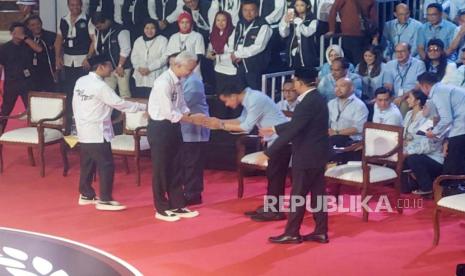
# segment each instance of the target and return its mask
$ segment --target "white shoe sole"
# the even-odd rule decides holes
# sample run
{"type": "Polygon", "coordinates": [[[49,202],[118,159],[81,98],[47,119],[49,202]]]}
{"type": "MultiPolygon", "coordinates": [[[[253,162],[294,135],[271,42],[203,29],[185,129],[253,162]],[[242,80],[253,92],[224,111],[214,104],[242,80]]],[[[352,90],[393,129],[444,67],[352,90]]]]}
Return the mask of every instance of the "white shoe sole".
{"type": "Polygon", "coordinates": [[[155,218],[163,221],[170,222],[174,222],[180,220],[180,217],[178,215],[174,216],[164,216],[158,213],[156,213],[155,216],[155,218]]]}
{"type": "Polygon", "coordinates": [[[99,200],[84,200],[80,198],[79,197],[78,204],[79,205],[83,206],[86,205],[92,205],[97,204],[97,201],[99,200]]]}
{"type": "Polygon", "coordinates": [[[96,204],[96,208],[97,210],[108,211],[118,211],[126,209],[127,207],[123,205],[112,205],[96,204]]]}
{"type": "Polygon", "coordinates": [[[198,216],[199,214],[199,212],[197,211],[192,211],[188,213],[175,213],[178,217],[183,218],[193,218],[198,216]]]}

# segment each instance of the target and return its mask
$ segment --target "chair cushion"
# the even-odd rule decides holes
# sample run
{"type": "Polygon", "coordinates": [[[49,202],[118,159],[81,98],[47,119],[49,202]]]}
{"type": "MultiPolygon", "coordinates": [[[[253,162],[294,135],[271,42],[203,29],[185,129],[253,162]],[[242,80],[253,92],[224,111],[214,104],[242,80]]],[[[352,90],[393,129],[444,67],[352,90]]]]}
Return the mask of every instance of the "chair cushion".
{"type": "Polygon", "coordinates": [[[444,207],[452,209],[463,212],[465,212],[465,194],[456,194],[458,195],[454,195],[441,198],[438,202],[438,206],[444,207]]]}
{"type": "MultiPolygon", "coordinates": [[[[118,135],[114,137],[111,141],[111,144],[112,150],[129,151],[135,151],[135,143],[134,139],[132,135],[128,135],[122,134],[124,135],[118,135]]],[[[146,136],[142,136],[140,140],[140,149],[142,150],[146,150],[150,148],[148,141],[146,136]]]]}
{"type": "MultiPolygon", "coordinates": [[[[27,127],[25,128],[21,128],[12,130],[5,133],[0,137],[0,141],[5,142],[10,142],[27,143],[38,144],[38,135],[37,128],[33,127],[27,127]]],[[[45,128],[44,131],[44,139],[45,143],[55,141],[63,138],[63,135],[61,131],[55,129],[45,128]]]]}
{"type": "MultiPolygon", "coordinates": [[[[363,182],[363,173],[362,169],[361,162],[349,162],[346,164],[337,166],[330,168],[325,172],[325,176],[342,180],[351,181],[361,183],[363,182]]],[[[370,183],[374,183],[392,179],[395,179],[397,176],[396,171],[390,168],[376,165],[369,165],[371,169],[370,170],[370,183]]]]}
{"type": "Polygon", "coordinates": [[[241,163],[243,163],[253,165],[257,165],[266,167],[268,166],[268,162],[265,163],[265,165],[258,164],[257,159],[258,156],[264,152],[262,151],[258,151],[260,152],[256,152],[249,154],[248,154],[243,157],[242,156],[241,163]]]}

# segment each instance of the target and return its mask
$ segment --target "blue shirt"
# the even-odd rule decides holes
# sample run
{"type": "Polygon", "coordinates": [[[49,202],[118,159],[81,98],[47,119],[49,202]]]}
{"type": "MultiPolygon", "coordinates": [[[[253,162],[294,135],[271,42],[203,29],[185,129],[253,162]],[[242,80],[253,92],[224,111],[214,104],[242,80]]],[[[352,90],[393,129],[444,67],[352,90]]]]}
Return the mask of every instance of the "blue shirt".
{"type": "MultiPolygon", "coordinates": [[[[260,91],[253,90],[250,88],[245,88],[245,95],[242,102],[243,110],[240,117],[236,119],[240,120],[240,127],[247,132],[251,132],[256,125],[259,128],[270,127],[288,122],[288,119],[274,102],[267,95],[260,91]]],[[[277,137],[277,134],[263,139],[271,144],[277,137]]]]}
{"type": "MultiPolygon", "coordinates": [[[[325,97],[328,102],[336,97],[335,94],[335,89],[336,81],[332,75],[333,74],[329,74],[327,75],[321,79],[318,85],[318,91],[325,97]]],[[[354,73],[349,72],[347,76],[347,77],[351,79],[354,87],[354,94],[358,97],[360,98],[362,93],[362,81],[359,75],[354,73]]]]}
{"type": "Polygon", "coordinates": [[[381,111],[378,107],[376,103],[375,103],[374,107],[373,122],[381,124],[398,126],[402,126],[403,122],[403,118],[401,113],[397,106],[395,104],[391,103],[389,108],[386,109],[381,111]]]}
{"type": "MultiPolygon", "coordinates": [[[[318,77],[321,78],[331,73],[330,63],[324,63],[321,67],[319,71],[318,77]]],[[[353,66],[350,62],[348,72],[354,72],[354,64],[353,66]]]]}
{"type": "Polygon", "coordinates": [[[386,65],[386,78],[385,83],[393,84],[394,95],[401,96],[405,93],[415,88],[417,81],[417,76],[421,74],[426,71],[425,65],[422,61],[416,58],[411,57],[404,65],[400,65],[397,60],[393,60],[389,61],[386,65]]]}
{"type": "Polygon", "coordinates": [[[415,118],[412,118],[413,114],[412,110],[407,113],[403,124],[404,128],[404,153],[409,155],[418,154],[424,154],[441,164],[444,162],[444,157],[442,153],[442,139],[430,139],[423,135],[418,135],[417,133],[420,127],[429,119],[423,116],[422,111],[418,112],[415,116],[415,118]]]}
{"type": "MultiPolygon", "coordinates": [[[[202,81],[198,75],[194,73],[189,76],[183,83],[183,89],[185,102],[192,113],[202,113],[209,117],[209,108],[207,104],[204,86],[202,81]]],[[[181,129],[184,142],[205,142],[209,141],[210,134],[210,130],[206,128],[189,123],[181,122],[181,129]]]]}
{"type": "Polygon", "coordinates": [[[437,82],[431,89],[429,97],[436,108],[440,119],[437,125],[434,127],[433,132],[436,136],[442,134],[450,125],[450,130],[447,137],[453,137],[465,134],[465,89],[456,86],[446,85],[437,82]]]}
{"type": "MultiPolygon", "coordinates": [[[[371,77],[370,77],[368,73],[366,77],[361,75],[360,76],[362,80],[362,95],[366,95],[369,99],[373,99],[375,90],[380,87],[383,87],[386,79],[386,64],[382,63],[381,66],[380,72],[377,76],[371,77]]],[[[359,64],[354,71],[358,74],[359,72],[359,64]]]]}
{"type": "Polygon", "coordinates": [[[410,18],[404,25],[399,23],[398,19],[394,19],[386,22],[383,31],[383,36],[387,44],[385,52],[385,56],[391,59],[395,58],[394,57],[394,49],[396,44],[403,42],[408,43],[412,48],[411,55],[416,57],[417,53],[417,39],[419,31],[422,25],[422,23],[414,19],[410,18]]]}
{"type": "Polygon", "coordinates": [[[350,128],[356,128],[358,133],[349,137],[354,140],[361,140],[362,138],[363,127],[367,120],[369,111],[363,101],[358,98],[353,94],[342,103],[341,99],[337,98],[332,99],[328,104],[329,114],[329,125],[331,129],[336,130],[340,130],[350,128]]]}
{"type": "MultiPolygon", "coordinates": [[[[417,42],[417,46],[423,46],[426,50],[428,41],[434,38],[441,39],[445,45],[444,49],[448,49],[454,37],[456,29],[456,25],[446,20],[442,19],[440,23],[436,26],[432,26],[429,22],[424,23],[419,30],[418,35],[417,42]]],[[[452,58],[455,59],[455,56],[452,58]]]]}

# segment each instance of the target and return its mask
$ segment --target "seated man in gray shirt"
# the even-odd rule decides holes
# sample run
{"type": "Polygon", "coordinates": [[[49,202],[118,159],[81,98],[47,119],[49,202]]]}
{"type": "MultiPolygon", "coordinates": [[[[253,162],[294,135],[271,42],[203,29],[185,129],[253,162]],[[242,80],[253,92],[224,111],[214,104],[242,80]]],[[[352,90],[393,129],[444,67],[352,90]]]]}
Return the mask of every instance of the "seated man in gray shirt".
{"type": "MultiPolygon", "coordinates": [[[[283,113],[273,101],[265,94],[259,91],[253,90],[246,86],[243,81],[236,77],[231,77],[219,93],[219,98],[227,107],[235,109],[241,105],[243,106],[243,110],[239,118],[228,120],[221,120],[217,118],[210,118],[206,121],[206,125],[212,129],[220,129],[232,132],[251,132],[255,126],[260,128],[269,127],[287,122],[288,120],[283,113]]],[[[282,149],[277,160],[273,158],[269,160],[266,173],[268,181],[267,196],[279,197],[284,195],[285,186],[285,182],[291,155],[291,147],[288,145],[282,149]]],[[[256,211],[246,212],[254,221],[265,221],[282,220],[286,218],[284,214],[280,212],[275,213],[271,212],[263,212],[263,208],[259,207],[256,211]]],[[[274,135],[264,139],[270,146],[278,136],[274,135]]],[[[279,206],[275,206],[277,210],[279,206]]]]}

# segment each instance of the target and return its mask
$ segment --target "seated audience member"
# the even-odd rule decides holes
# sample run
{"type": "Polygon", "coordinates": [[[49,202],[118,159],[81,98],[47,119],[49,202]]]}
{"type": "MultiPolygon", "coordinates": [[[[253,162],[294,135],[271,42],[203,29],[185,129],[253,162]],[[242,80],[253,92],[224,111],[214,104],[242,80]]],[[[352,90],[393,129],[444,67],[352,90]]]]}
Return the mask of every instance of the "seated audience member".
{"type": "Polygon", "coordinates": [[[132,66],[130,60],[131,47],[130,34],[128,30],[123,29],[123,27],[115,23],[103,13],[97,12],[92,19],[92,22],[95,26],[95,43],[93,43],[96,55],[110,55],[114,70],[113,72],[109,77],[105,78],[105,82],[114,90],[118,89],[119,95],[124,98],[131,98],[131,93],[129,83],[130,75],[132,66]]]}
{"type": "Polygon", "coordinates": [[[216,90],[220,90],[226,79],[237,74],[237,68],[233,63],[231,57],[234,45],[229,44],[229,36],[233,33],[234,27],[232,23],[232,19],[230,14],[224,11],[221,11],[216,14],[212,30],[210,34],[210,41],[207,53],[207,58],[214,61],[214,68],[215,74],[216,90]]]}
{"type": "Polygon", "coordinates": [[[279,33],[282,38],[286,40],[286,53],[287,65],[292,69],[310,67],[317,67],[318,57],[315,36],[317,21],[311,10],[311,5],[309,0],[296,0],[293,8],[288,9],[279,24],[279,33]]]}
{"type": "MultiPolygon", "coordinates": [[[[444,12],[450,8],[450,0],[440,0],[442,1],[434,0],[424,0],[423,5],[423,18],[428,18],[428,9],[430,4],[435,3],[439,4],[444,12]]],[[[447,16],[448,16],[448,14],[444,15],[447,16]]]]}
{"type": "MultiPolygon", "coordinates": [[[[457,70],[457,80],[456,85],[463,87],[465,87],[465,63],[463,63],[457,70]]],[[[464,62],[465,61],[465,47],[461,52],[461,58],[464,62]]]]}
{"type": "Polygon", "coordinates": [[[359,75],[349,72],[349,65],[348,61],[344,58],[336,58],[331,65],[331,74],[327,75],[320,80],[318,84],[318,90],[328,101],[336,97],[334,93],[335,89],[335,85],[338,80],[345,77],[346,77],[352,80],[355,95],[360,98],[362,91],[362,81],[359,75]]]}
{"type": "MultiPolygon", "coordinates": [[[[443,9],[441,5],[437,3],[433,3],[427,6],[427,22],[423,24],[418,33],[417,44],[418,53],[420,57],[424,60],[426,58],[426,54],[427,44],[430,39],[436,38],[442,40],[444,44],[444,49],[448,49],[454,37],[454,34],[456,29],[456,25],[443,18],[443,9]]],[[[454,54],[449,57],[455,61],[456,57],[454,54]]]]}
{"type": "MultiPolygon", "coordinates": [[[[329,116],[329,127],[330,144],[331,148],[335,147],[345,147],[362,139],[363,126],[367,122],[368,114],[368,110],[365,104],[359,98],[354,95],[354,89],[353,82],[348,77],[343,77],[336,81],[335,91],[336,97],[328,102],[329,116]]],[[[349,153],[347,154],[339,154],[332,158],[333,161],[344,163],[354,159],[353,153],[349,153]]]]}
{"type": "MultiPolygon", "coordinates": [[[[166,53],[169,56],[173,54],[178,53],[183,51],[187,51],[197,55],[200,61],[199,57],[205,55],[205,45],[201,34],[192,30],[193,28],[193,20],[191,15],[186,12],[182,12],[179,16],[178,21],[179,31],[171,36],[168,42],[166,53]]],[[[200,75],[200,63],[194,71],[200,75]]]]}
{"type": "Polygon", "coordinates": [[[233,52],[231,58],[238,68],[238,74],[245,79],[248,86],[253,89],[259,90],[261,87],[261,76],[267,69],[270,59],[270,52],[268,48],[268,44],[272,35],[272,30],[264,18],[259,17],[257,2],[253,0],[243,0],[241,8],[241,12],[242,16],[230,38],[229,45],[233,45],[233,52]]]}
{"type": "Polygon", "coordinates": [[[422,23],[410,17],[410,11],[408,6],[404,3],[400,3],[396,5],[394,14],[396,18],[386,22],[384,26],[383,32],[383,36],[386,43],[385,57],[389,60],[395,59],[395,53],[394,49],[396,45],[402,42],[409,44],[412,48],[412,56],[417,56],[417,39],[419,30],[422,25],[422,23]]]}
{"type": "MultiPolygon", "coordinates": [[[[210,129],[190,123],[181,122],[181,130],[183,139],[183,143],[180,150],[179,159],[181,168],[178,172],[178,176],[181,180],[184,186],[184,193],[186,201],[186,205],[202,204],[202,194],[204,187],[204,169],[207,146],[210,136],[210,129]]],[[[205,89],[203,82],[197,74],[191,74],[183,83],[183,88],[184,98],[188,107],[193,114],[203,114],[209,117],[209,108],[206,100],[205,89]]]]}
{"type": "Polygon", "coordinates": [[[415,88],[417,83],[416,79],[418,75],[426,71],[423,61],[420,60],[411,56],[411,49],[410,45],[402,42],[395,46],[395,53],[396,59],[389,61],[386,65],[386,75],[385,86],[394,92],[394,102],[400,109],[402,114],[404,114],[409,110],[405,101],[410,91],[415,88]]]}
{"type": "Polygon", "coordinates": [[[137,98],[148,98],[150,94],[155,79],[163,73],[167,68],[166,48],[169,41],[157,31],[157,22],[151,19],[148,19],[144,26],[143,36],[141,36],[135,41],[131,55],[131,61],[134,68],[133,78],[134,78],[136,87],[133,96],[137,98]]]}
{"type": "MultiPolygon", "coordinates": [[[[344,53],[342,49],[339,45],[335,44],[332,45],[328,46],[328,47],[325,52],[326,61],[328,61],[321,66],[321,67],[318,74],[319,79],[331,73],[331,67],[332,61],[339,57],[344,57],[344,53]]],[[[349,66],[349,72],[354,72],[354,67],[351,63],[349,66]]]]}
{"type": "Polygon", "coordinates": [[[280,110],[293,112],[298,103],[297,99],[299,95],[297,93],[294,88],[294,86],[292,80],[287,80],[283,85],[282,93],[283,95],[283,99],[277,103],[278,106],[280,110]]]}
{"type": "Polygon", "coordinates": [[[397,106],[392,103],[392,93],[390,90],[383,87],[379,87],[375,92],[375,100],[373,120],[374,123],[377,123],[389,125],[402,126],[403,119],[401,114],[397,106]]]}
{"type": "Polygon", "coordinates": [[[385,75],[386,74],[385,67],[381,50],[376,46],[368,46],[364,52],[360,63],[356,67],[355,71],[362,79],[362,94],[361,98],[364,102],[369,103],[375,97],[374,93],[376,89],[384,85],[385,75]]]}
{"type": "MultiPolygon", "coordinates": [[[[227,120],[222,120],[215,118],[209,118],[206,125],[212,129],[220,129],[232,132],[250,132],[256,127],[261,128],[273,126],[288,122],[288,119],[273,101],[265,94],[260,91],[254,90],[246,86],[242,80],[238,77],[231,77],[227,82],[221,91],[218,92],[219,98],[227,107],[235,109],[242,105],[243,110],[239,118],[227,120]]],[[[278,158],[273,158],[269,160],[266,172],[268,181],[267,196],[273,196],[277,198],[284,195],[285,182],[291,155],[291,148],[288,144],[277,154],[278,158]]],[[[246,213],[253,221],[266,221],[283,220],[287,217],[281,212],[264,212],[263,207],[257,209],[246,213]]],[[[278,135],[274,134],[263,139],[270,145],[275,141],[278,135]]],[[[277,205],[270,207],[279,210],[277,205]]]]}
{"type": "Polygon", "coordinates": [[[463,8],[458,15],[458,21],[457,19],[458,26],[457,26],[454,34],[454,38],[451,43],[448,49],[446,49],[446,53],[448,56],[454,54],[460,54],[460,51],[464,49],[465,47],[465,6],[464,4],[463,8]]]}
{"type": "Polygon", "coordinates": [[[404,166],[412,170],[419,187],[404,187],[408,190],[414,189],[412,193],[420,195],[428,194],[432,192],[432,187],[434,179],[441,174],[444,157],[442,151],[442,139],[429,139],[424,135],[419,135],[418,130],[429,119],[423,116],[423,108],[427,100],[427,96],[418,90],[413,90],[409,95],[407,99],[408,106],[412,109],[407,113],[403,124],[404,128],[404,166]]]}
{"type": "Polygon", "coordinates": [[[428,43],[427,53],[425,61],[426,71],[436,74],[438,78],[442,83],[447,84],[454,84],[457,82],[456,79],[458,77],[456,64],[447,60],[446,54],[444,50],[444,44],[441,40],[437,39],[431,39],[428,43]]]}
{"type": "Polygon", "coordinates": [[[158,22],[158,26],[162,34],[169,39],[172,35],[178,31],[178,26],[176,23],[180,14],[182,13],[184,4],[183,0],[147,0],[147,4],[148,12],[150,17],[158,22]]]}

